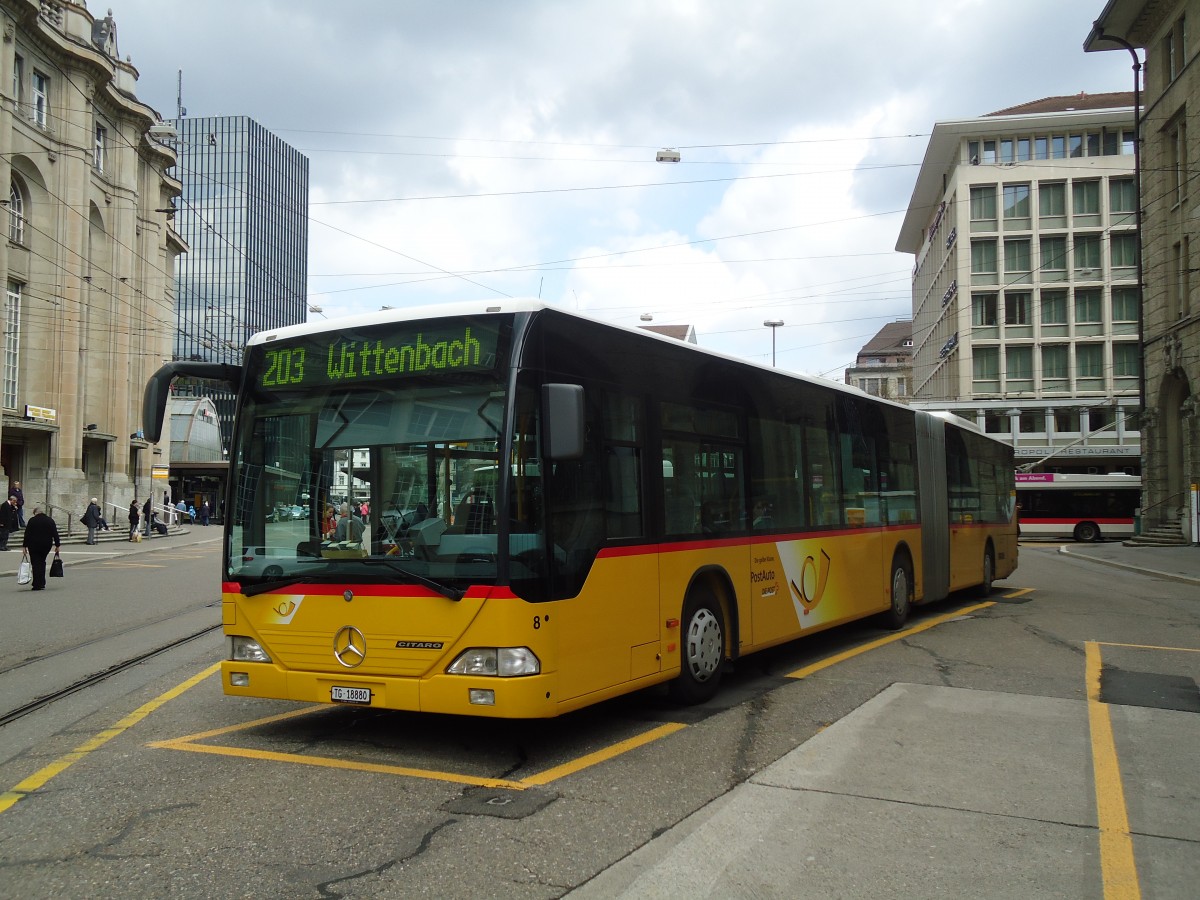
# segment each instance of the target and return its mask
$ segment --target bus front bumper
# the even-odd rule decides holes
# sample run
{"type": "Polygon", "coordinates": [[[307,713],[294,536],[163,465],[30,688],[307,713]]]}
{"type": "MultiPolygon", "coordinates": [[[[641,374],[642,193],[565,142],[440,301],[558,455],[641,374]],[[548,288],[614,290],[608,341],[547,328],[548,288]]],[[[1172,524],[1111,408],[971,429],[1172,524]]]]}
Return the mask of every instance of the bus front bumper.
{"type": "Polygon", "coordinates": [[[555,676],[544,674],[509,678],[440,674],[424,679],[317,672],[288,671],[272,663],[252,663],[225,660],[221,666],[222,688],[226,695],[381,708],[406,711],[507,718],[542,718],[554,716],[562,711],[555,699],[555,676]]]}

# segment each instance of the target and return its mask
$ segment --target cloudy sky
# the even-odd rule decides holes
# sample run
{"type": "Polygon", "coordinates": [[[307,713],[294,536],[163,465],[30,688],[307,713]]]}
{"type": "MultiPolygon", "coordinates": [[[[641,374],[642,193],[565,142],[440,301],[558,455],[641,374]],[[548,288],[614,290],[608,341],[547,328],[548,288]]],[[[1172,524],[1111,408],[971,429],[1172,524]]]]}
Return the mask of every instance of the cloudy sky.
{"type": "Polygon", "coordinates": [[[769,363],[772,343],[765,319],[783,319],[775,343],[778,366],[837,379],[862,345],[890,320],[910,317],[910,258],[893,250],[933,123],[973,117],[1046,96],[1132,90],[1131,62],[1125,53],[1083,54],[1082,44],[1104,0],[862,0],[842,4],[792,0],[440,0],[106,0],[113,8],[119,51],[140,70],[139,97],[167,119],[176,116],[178,71],[188,116],[247,115],[310,158],[309,300],[330,316],[449,300],[531,296],[619,323],[692,324],[705,347],[769,363]],[[678,165],[655,163],[659,148],[678,148],[678,165]]]}

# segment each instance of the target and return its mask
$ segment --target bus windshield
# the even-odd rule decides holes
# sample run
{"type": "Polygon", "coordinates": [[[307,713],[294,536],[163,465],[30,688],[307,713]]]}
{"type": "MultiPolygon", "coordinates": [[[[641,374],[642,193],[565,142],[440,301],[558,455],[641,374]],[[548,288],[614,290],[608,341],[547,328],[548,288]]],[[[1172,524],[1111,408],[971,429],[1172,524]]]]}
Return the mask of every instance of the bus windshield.
{"type": "Polygon", "coordinates": [[[304,391],[250,391],[244,394],[230,475],[234,485],[225,576],[244,585],[332,581],[460,585],[494,582],[497,572],[495,498],[505,391],[496,377],[456,378],[450,384],[434,376],[418,380],[332,385],[304,391]]]}

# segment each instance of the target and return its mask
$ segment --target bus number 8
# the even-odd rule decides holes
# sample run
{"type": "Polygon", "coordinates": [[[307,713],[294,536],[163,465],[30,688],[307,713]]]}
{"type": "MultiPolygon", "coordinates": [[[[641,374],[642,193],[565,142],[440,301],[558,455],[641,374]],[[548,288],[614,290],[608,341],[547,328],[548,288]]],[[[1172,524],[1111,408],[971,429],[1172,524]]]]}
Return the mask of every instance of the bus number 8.
{"type": "Polygon", "coordinates": [[[305,348],[294,348],[289,350],[285,349],[267,351],[267,368],[262,380],[263,387],[277,387],[302,383],[304,375],[305,348]]]}

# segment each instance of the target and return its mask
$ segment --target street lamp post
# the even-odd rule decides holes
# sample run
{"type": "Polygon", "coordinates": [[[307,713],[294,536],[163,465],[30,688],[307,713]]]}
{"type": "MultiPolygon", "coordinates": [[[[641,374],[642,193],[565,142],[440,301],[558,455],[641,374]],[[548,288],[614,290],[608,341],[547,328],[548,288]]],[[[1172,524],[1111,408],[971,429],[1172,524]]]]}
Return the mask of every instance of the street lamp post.
{"type": "Polygon", "coordinates": [[[772,341],[772,366],[774,367],[776,363],[776,338],[775,340],[776,329],[784,325],[784,321],[777,319],[770,319],[763,322],[763,325],[771,329],[772,341]]]}

